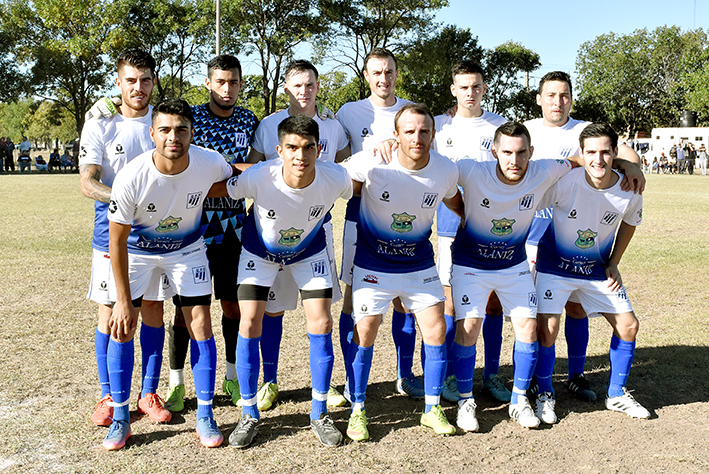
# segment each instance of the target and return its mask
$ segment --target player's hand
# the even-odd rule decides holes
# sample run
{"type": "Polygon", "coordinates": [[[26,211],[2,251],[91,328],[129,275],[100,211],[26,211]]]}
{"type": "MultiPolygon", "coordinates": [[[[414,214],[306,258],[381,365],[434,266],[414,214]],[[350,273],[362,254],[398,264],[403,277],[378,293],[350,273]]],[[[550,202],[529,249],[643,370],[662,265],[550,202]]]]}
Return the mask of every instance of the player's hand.
{"type": "Polygon", "coordinates": [[[642,194],[645,188],[646,180],[641,167],[638,165],[633,163],[629,163],[624,169],[624,176],[621,182],[621,189],[625,191],[632,191],[637,194],[642,194]]]}
{"type": "Polygon", "coordinates": [[[128,303],[118,302],[115,304],[109,321],[109,325],[111,330],[111,335],[116,341],[123,342],[130,340],[130,337],[137,327],[138,309],[134,307],[130,301],[126,302],[128,303]]]}
{"type": "Polygon", "coordinates": [[[389,139],[381,142],[374,147],[372,151],[374,156],[379,156],[382,163],[390,163],[392,160],[392,152],[398,148],[398,142],[393,139],[389,139]]]}
{"type": "Polygon", "coordinates": [[[458,106],[456,105],[452,107],[445,112],[445,115],[452,117],[454,117],[456,114],[458,106]]]}
{"type": "Polygon", "coordinates": [[[608,287],[611,291],[615,292],[621,289],[623,285],[622,278],[618,269],[617,265],[612,264],[608,264],[605,269],[607,280],[608,287]]]}
{"type": "Polygon", "coordinates": [[[85,113],[85,120],[87,121],[93,118],[110,118],[118,112],[116,108],[122,104],[122,99],[118,97],[111,98],[105,97],[99,100],[85,113]]]}

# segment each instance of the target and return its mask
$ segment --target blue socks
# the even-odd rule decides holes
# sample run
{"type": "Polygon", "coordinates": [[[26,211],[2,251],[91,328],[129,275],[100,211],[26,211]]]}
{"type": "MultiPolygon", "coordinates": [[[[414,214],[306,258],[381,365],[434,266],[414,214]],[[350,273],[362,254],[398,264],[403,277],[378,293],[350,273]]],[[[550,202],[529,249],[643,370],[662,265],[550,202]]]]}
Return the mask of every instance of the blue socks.
{"type": "Polygon", "coordinates": [[[483,321],[482,331],[484,343],[485,364],[483,377],[487,379],[498,374],[502,341],[503,341],[502,333],[504,320],[503,316],[490,315],[486,314],[483,321]]]}
{"type": "Polygon", "coordinates": [[[311,420],[319,420],[321,415],[328,412],[326,404],[334,362],[333,346],[332,341],[332,332],[326,334],[308,334],[310,342],[310,365],[312,392],[312,407],[310,416],[311,420]]]}
{"type": "Polygon", "coordinates": [[[456,377],[458,390],[461,399],[472,398],[473,386],[473,378],[476,359],[476,345],[468,346],[463,346],[454,342],[452,346],[453,350],[454,369],[456,377]]]}
{"type": "Polygon", "coordinates": [[[568,348],[568,373],[569,379],[573,379],[576,375],[583,374],[585,365],[587,348],[589,341],[589,321],[588,317],[581,319],[575,319],[567,316],[565,319],[565,336],[568,348]]]}
{"type": "Polygon", "coordinates": [[[134,344],[133,340],[123,343],[111,339],[108,346],[107,353],[107,364],[113,402],[119,406],[114,406],[114,420],[130,422],[128,403],[130,396],[131,383],[134,364],[134,344]]]}
{"type": "Polygon", "coordinates": [[[415,349],[416,337],[415,319],[412,313],[402,313],[394,310],[392,316],[392,334],[397,353],[397,378],[408,378],[412,377],[413,355],[415,349]]]}
{"type": "Polygon", "coordinates": [[[636,341],[624,341],[613,335],[611,340],[609,356],[610,362],[610,381],[608,391],[608,397],[622,396],[624,394],[623,389],[627,382],[634,357],[636,341]]]}
{"type": "Polygon", "coordinates": [[[110,392],[109,374],[107,364],[107,352],[110,339],[110,335],[102,333],[97,328],[95,332],[95,351],[98,371],[98,375],[101,388],[101,398],[111,393],[110,392]]]}
{"type": "Polygon", "coordinates": [[[546,347],[539,345],[538,359],[535,372],[539,389],[539,393],[548,392],[554,393],[552,385],[552,377],[555,364],[555,344],[550,347],[546,347]]]}
{"type": "Polygon", "coordinates": [[[525,343],[515,339],[514,362],[514,385],[511,397],[511,404],[518,404],[518,395],[524,395],[529,388],[535,369],[537,363],[539,347],[538,341],[531,343],[525,343]]]}
{"type": "MultiPolygon", "coordinates": [[[[456,322],[454,316],[448,315],[444,315],[445,320],[446,324],[446,341],[447,361],[446,378],[454,374],[453,347],[456,331],[456,322]]],[[[422,353],[422,362],[425,363],[425,359],[422,353]]]]}
{"type": "Polygon", "coordinates": [[[190,356],[196,395],[198,400],[197,415],[197,419],[205,417],[213,418],[212,403],[214,393],[217,359],[215,341],[213,335],[210,339],[202,341],[191,340],[191,352],[190,356]]]}
{"type": "Polygon", "coordinates": [[[348,381],[353,410],[356,408],[363,409],[366,397],[366,393],[373,357],[373,346],[368,348],[362,347],[352,342],[349,349],[347,369],[348,369],[348,381]]]}
{"type": "Polygon", "coordinates": [[[349,346],[353,338],[354,321],[351,315],[343,312],[341,312],[339,322],[339,333],[340,345],[343,357],[343,360],[347,360],[348,355],[349,351],[349,346]]]}
{"type": "Polygon", "coordinates": [[[260,367],[259,346],[261,337],[253,338],[245,338],[239,334],[237,345],[237,373],[243,405],[243,413],[248,414],[256,419],[260,419],[260,415],[256,405],[257,388],[260,367]]]}
{"type": "Polygon", "coordinates": [[[264,382],[277,383],[277,374],[279,354],[283,328],[283,315],[275,317],[264,315],[263,320],[261,343],[261,355],[263,363],[264,382]]]}
{"type": "Polygon", "coordinates": [[[445,378],[447,361],[446,348],[446,344],[436,345],[424,344],[423,345],[425,352],[424,379],[425,401],[425,408],[424,412],[428,412],[433,406],[440,404],[440,398],[445,378]]]}
{"type": "Polygon", "coordinates": [[[157,393],[161,368],[163,360],[163,351],[165,335],[165,330],[164,325],[157,328],[149,326],[143,323],[140,332],[140,343],[142,354],[142,381],[141,398],[145,397],[148,393],[157,393]]]}

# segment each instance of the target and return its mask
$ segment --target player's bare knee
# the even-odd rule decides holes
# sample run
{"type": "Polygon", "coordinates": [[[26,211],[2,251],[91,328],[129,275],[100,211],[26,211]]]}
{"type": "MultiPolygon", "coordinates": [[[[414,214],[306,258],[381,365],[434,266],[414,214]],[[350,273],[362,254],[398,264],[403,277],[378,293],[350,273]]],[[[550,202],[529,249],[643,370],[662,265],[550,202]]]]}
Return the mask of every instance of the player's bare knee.
{"type": "Polygon", "coordinates": [[[240,320],[240,313],[239,306],[237,301],[230,301],[222,299],[220,301],[224,317],[229,319],[240,320]]]}

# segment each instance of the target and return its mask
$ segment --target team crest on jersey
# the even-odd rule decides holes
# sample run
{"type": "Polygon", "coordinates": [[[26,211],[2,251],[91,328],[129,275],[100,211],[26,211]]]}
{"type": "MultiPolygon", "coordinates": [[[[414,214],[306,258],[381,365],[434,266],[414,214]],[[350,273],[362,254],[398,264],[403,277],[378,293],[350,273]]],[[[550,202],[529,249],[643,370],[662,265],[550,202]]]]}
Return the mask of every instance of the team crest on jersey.
{"type": "Polygon", "coordinates": [[[608,211],[606,211],[602,218],[600,222],[600,224],[605,225],[613,225],[619,215],[619,214],[614,212],[608,211]]]}
{"type": "Polygon", "coordinates": [[[209,282],[209,273],[206,266],[200,266],[192,268],[193,279],[195,284],[205,283],[209,282]]]}
{"type": "Polygon", "coordinates": [[[512,233],[512,226],[516,221],[513,219],[508,219],[505,218],[501,219],[492,219],[493,226],[491,230],[491,233],[497,236],[503,236],[508,235],[512,233]]]}
{"type": "Polygon", "coordinates": [[[202,192],[200,191],[201,192],[191,193],[187,195],[187,201],[186,208],[188,209],[197,207],[200,203],[202,192]]]}
{"type": "Polygon", "coordinates": [[[410,215],[405,212],[401,214],[392,214],[393,222],[390,227],[394,231],[401,233],[409,232],[413,230],[412,222],[416,219],[416,216],[410,215]]]}
{"type": "Polygon", "coordinates": [[[117,204],[115,200],[110,200],[109,208],[109,212],[111,213],[115,213],[117,210],[117,204]]]}
{"type": "Polygon", "coordinates": [[[278,242],[280,245],[289,246],[293,246],[298,244],[301,240],[301,236],[304,230],[299,230],[292,227],[290,229],[284,230],[280,230],[281,237],[278,242]]]}
{"type": "Polygon", "coordinates": [[[438,197],[438,193],[424,193],[421,207],[424,208],[431,208],[435,207],[438,197]]]}
{"type": "Polygon", "coordinates": [[[366,127],[362,129],[361,133],[361,137],[364,138],[370,135],[370,133],[369,131],[366,127]]]}
{"type": "Polygon", "coordinates": [[[156,207],[154,203],[151,203],[147,206],[146,211],[151,213],[156,212],[156,207]]]}
{"type": "Polygon", "coordinates": [[[328,152],[328,140],[323,138],[321,138],[319,142],[319,144],[322,148],[321,153],[323,154],[327,154],[328,152]]]}
{"type": "Polygon", "coordinates": [[[117,155],[125,154],[124,153],[124,149],[123,147],[120,143],[116,145],[116,150],[115,148],[116,154],[117,155]]]}
{"type": "Polygon", "coordinates": [[[492,146],[493,141],[493,137],[480,137],[480,151],[490,151],[492,146]]]}
{"type": "Polygon", "coordinates": [[[383,191],[381,195],[380,200],[385,202],[389,202],[390,198],[390,195],[387,190],[383,191]]]}
{"type": "Polygon", "coordinates": [[[519,206],[519,210],[522,211],[529,210],[533,208],[534,204],[534,194],[528,194],[521,198],[520,197],[519,206]]]}
{"type": "Polygon", "coordinates": [[[484,198],[480,204],[482,207],[489,208],[489,204],[490,202],[488,198],[484,198]]]}
{"type": "MultiPolygon", "coordinates": [[[[558,156],[562,158],[569,158],[576,151],[576,147],[560,147],[558,156]]],[[[561,163],[563,163],[563,160],[557,160],[561,163]]]]}
{"type": "Polygon", "coordinates": [[[246,133],[240,132],[236,132],[235,134],[235,138],[234,142],[236,147],[239,148],[244,148],[248,147],[248,137],[246,133]]]}
{"type": "Polygon", "coordinates": [[[642,207],[638,212],[638,218],[641,219],[642,219],[642,211],[643,213],[642,207]]]}
{"type": "Polygon", "coordinates": [[[595,239],[599,233],[592,231],[590,228],[584,231],[580,230],[577,231],[579,237],[577,239],[575,243],[576,246],[584,250],[593,247],[595,244],[595,239]]]}
{"type": "Polygon", "coordinates": [[[577,217],[577,210],[573,208],[569,214],[568,218],[571,219],[576,219],[577,217]]]}
{"type": "Polygon", "coordinates": [[[311,206],[309,211],[308,220],[312,220],[319,219],[321,218],[324,212],[324,205],[317,205],[315,206],[311,206]]]}
{"type": "Polygon", "coordinates": [[[159,222],[155,229],[157,232],[164,233],[177,231],[179,227],[179,222],[183,219],[180,217],[176,218],[172,216],[168,216],[168,217],[160,221],[159,222]]]}

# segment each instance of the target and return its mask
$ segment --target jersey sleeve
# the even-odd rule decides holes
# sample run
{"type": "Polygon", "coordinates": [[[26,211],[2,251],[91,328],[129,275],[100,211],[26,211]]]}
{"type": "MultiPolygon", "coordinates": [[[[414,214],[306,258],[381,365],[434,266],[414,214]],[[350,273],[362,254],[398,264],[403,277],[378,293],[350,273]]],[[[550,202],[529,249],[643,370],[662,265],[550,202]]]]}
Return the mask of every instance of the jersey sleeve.
{"type": "Polygon", "coordinates": [[[366,152],[359,152],[340,164],[345,168],[352,180],[360,182],[365,182],[367,178],[369,169],[371,169],[369,161],[367,158],[366,152]]]}
{"type": "Polygon", "coordinates": [[[348,136],[339,120],[335,119],[337,123],[337,144],[336,151],[338,152],[346,148],[349,144],[349,140],[348,136]]]}
{"type": "Polygon", "coordinates": [[[112,186],[111,197],[108,209],[108,220],[121,224],[130,225],[133,223],[137,206],[128,177],[129,173],[125,172],[125,168],[117,174],[112,186]]]}
{"type": "Polygon", "coordinates": [[[233,177],[227,181],[227,192],[230,197],[235,200],[249,198],[254,198],[248,190],[248,186],[250,177],[253,173],[252,170],[256,167],[250,167],[238,175],[233,177]]]}
{"type": "Polygon", "coordinates": [[[265,155],[265,138],[266,128],[262,120],[258,125],[254,134],[253,139],[251,143],[251,147],[258,152],[265,155]]]}
{"type": "Polygon", "coordinates": [[[346,169],[342,169],[341,177],[342,185],[342,191],[339,196],[339,197],[343,199],[348,200],[353,196],[353,185],[352,180],[349,174],[346,169]]]}
{"type": "Polygon", "coordinates": [[[641,195],[637,194],[633,194],[633,196],[627,210],[623,216],[623,222],[629,225],[633,226],[637,226],[641,224],[642,220],[642,212],[643,200],[641,195]]]}
{"type": "Polygon", "coordinates": [[[79,157],[79,166],[89,165],[93,164],[98,165],[102,165],[105,151],[105,145],[103,141],[103,131],[99,119],[93,119],[85,122],[81,135],[80,144],[81,149],[79,157]]]}
{"type": "Polygon", "coordinates": [[[444,196],[445,199],[449,199],[453,197],[457,194],[458,190],[458,186],[459,174],[457,166],[453,166],[451,172],[450,188],[449,188],[444,196]]]}

